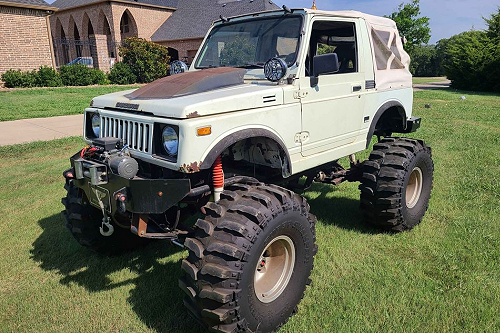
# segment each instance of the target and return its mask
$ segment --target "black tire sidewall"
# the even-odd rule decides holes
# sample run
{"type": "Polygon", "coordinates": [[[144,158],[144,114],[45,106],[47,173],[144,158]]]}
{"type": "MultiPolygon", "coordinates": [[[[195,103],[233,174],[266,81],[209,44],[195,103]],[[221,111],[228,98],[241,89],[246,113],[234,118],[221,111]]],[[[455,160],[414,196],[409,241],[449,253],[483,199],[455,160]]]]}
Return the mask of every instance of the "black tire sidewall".
{"type": "Polygon", "coordinates": [[[246,318],[249,328],[253,331],[272,331],[276,326],[286,321],[293,313],[296,306],[300,301],[307,284],[313,264],[314,248],[314,239],[309,220],[298,212],[292,212],[277,217],[267,226],[252,247],[248,263],[245,266],[240,286],[242,290],[242,296],[240,304],[240,310],[242,317],[246,318]],[[254,275],[260,256],[264,249],[272,240],[281,235],[291,237],[295,247],[295,261],[293,273],[288,284],[285,289],[277,299],[269,303],[263,303],[256,297],[254,286],[254,275]]]}
{"type": "Polygon", "coordinates": [[[430,198],[432,188],[433,176],[433,165],[431,157],[427,151],[423,150],[418,152],[407,168],[407,171],[405,175],[403,184],[401,206],[402,204],[402,212],[406,226],[409,227],[413,227],[419,223],[426,212],[430,198]],[[412,172],[417,166],[422,172],[422,180],[423,178],[422,188],[419,200],[414,207],[408,208],[406,204],[406,189],[412,172]]]}

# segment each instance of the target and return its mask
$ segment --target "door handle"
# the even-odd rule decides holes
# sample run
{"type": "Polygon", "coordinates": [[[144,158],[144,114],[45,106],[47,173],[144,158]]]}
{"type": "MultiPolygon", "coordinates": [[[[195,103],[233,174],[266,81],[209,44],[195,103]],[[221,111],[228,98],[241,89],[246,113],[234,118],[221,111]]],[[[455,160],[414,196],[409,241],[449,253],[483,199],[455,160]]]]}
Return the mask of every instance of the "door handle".
{"type": "Polygon", "coordinates": [[[362,87],[363,86],[359,85],[357,86],[353,86],[352,91],[355,92],[361,91],[362,87]]]}

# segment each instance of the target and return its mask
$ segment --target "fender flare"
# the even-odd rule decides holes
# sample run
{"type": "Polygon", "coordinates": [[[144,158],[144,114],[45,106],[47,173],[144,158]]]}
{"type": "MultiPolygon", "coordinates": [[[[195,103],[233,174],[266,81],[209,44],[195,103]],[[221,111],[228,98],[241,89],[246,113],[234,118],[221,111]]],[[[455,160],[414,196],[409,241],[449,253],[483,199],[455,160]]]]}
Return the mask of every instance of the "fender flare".
{"type": "Polygon", "coordinates": [[[406,126],[406,113],[404,107],[400,102],[396,101],[388,101],[381,106],[377,111],[373,117],[367,137],[366,147],[368,149],[377,124],[382,115],[388,110],[395,107],[402,119],[402,125],[405,130],[406,126]]]}
{"type": "Polygon", "coordinates": [[[232,145],[242,140],[252,138],[259,137],[263,137],[271,139],[277,143],[285,154],[288,161],[288,168],[291,175],[291,161],[290,156],[288,150],[282,140],[275,134],[268,130],[260,128],[251,128],[249,129],[243,129],[228,135],[221,140],[211,149],[202,163],[200,167],[201,170],[205,170],[211,168],[216,158],[226,149],[232,145]]]}

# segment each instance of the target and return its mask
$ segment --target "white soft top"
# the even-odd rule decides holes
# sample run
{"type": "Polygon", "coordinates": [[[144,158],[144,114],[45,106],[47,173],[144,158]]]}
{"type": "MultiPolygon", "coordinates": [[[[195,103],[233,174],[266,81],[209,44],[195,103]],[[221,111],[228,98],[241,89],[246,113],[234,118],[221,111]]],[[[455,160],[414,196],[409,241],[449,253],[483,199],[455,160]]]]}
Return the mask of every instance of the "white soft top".
{"type": "Polygon", "coordinates": [[[369,35],[373,52],[373,56],[376,86],[378,90],[385,90],[399,88],[412,88],[412,76],[409,70],[410,62],[410,57],[404,49],[402,39],[400,36],[395,22],[389,18],[381,17],[350,10],[346,11],[328,11],[307,9],[303,9],[306,13],[314,15],[315,14],[326,16],[331,16],[355,18],[361,18],[366,21],[369,31],[369,35]]]}

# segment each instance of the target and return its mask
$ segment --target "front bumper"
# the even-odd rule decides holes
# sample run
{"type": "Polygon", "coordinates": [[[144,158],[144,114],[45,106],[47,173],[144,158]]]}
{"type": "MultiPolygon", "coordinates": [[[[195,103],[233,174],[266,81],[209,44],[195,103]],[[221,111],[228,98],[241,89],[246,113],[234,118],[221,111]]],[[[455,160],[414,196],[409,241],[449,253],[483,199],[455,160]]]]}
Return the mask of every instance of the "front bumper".
{"type": "Polygon", "coordinates": [[[70,160],[74,177],[74,184],[85,192],[86,196],[91,204],[97,208],[101,209],[99,202],[99,197],[108,213],[113,214],[118,210],[141,214],[161,214],[182,200],[191,190],[190,179],[147,179],[136,177],[133,179],[127,179],[113,173],[107,165],[98,163],[81,158],[78,153],[69,159],[70,160]],[[119,200],[120,195],[124,195],[126,199],[122,201],[119,200]]]}

